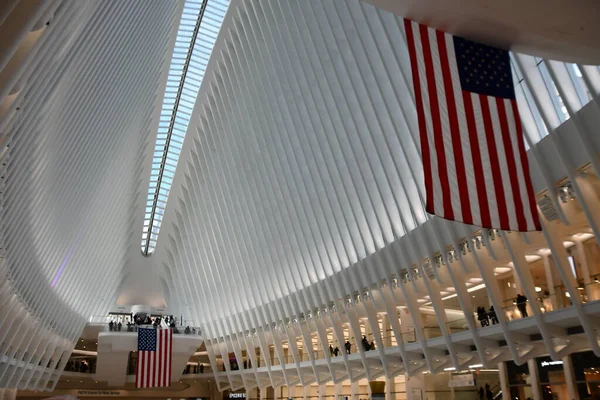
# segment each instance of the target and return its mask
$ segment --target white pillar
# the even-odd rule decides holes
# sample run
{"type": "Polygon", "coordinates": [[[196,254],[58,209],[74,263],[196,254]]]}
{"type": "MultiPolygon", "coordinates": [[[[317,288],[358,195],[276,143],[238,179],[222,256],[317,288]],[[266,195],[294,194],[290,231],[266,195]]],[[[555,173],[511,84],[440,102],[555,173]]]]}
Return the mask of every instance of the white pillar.
{"type": "Polygon", "coordinates": [[[558,309],[557,295],[554,288],[555,287],[550,256],[550,254],[543,254],[542,256],[544,267],[545,275],[549,293],[551,294],[550,299],[553,311],[558,309]]]}
{"type": "Polygon", "coordinates": [[[498,364],[500,384],[500,388],[502,393],[502,400],[510,400],[510,392],[508,382],[508,377],[506,367],[506,362],[502,362],[498,364]]]}
{"type": "Polygon", "coordinates": [[[323,400],[324,397],[326,393],[326,388],[325,384],[322,384],[317,387],[318,391],[318,396],[319,400],[323,400]]]}
{"type": "Polygon", "coordinates": [[[581,264],[581,267],[584,283],[585,292],[588,299],[592,299],[591,285],[592,281],[591,280],[591,276],[583,242],[579,239],[575,239],[576,248],[578,257],[581,264]]]}
{"type": "MultiPolygon", "coordinates": [[[[416,336],[414,319],[413,318],[409,311],[407,307],[400,307],[400,322],[403,342],[406,343],[413,342],[417,340],[416,336]]],[[[420,318],[420,316],[415,316],[416,318],[420,318]]]]}
{"type": "Polygon", "coordinates": [[[354,400],[358,400],[359,398],[360,387],[358,381],[352,381],[351,384],[351,399],[354,400]]]}
{"type": "Polygon", "coordinates": [[[541,390],[538,373],[537,366],[535,359],[531,359],[527,361],[529,371],[531,388],[532,388],[533,400],[542,400],[541,390]]]}
{"type": "Polygon", "coordinates": [[[342,384],[340,383],[336,383],[335,386],[335,395],[334,400],[342,400],[342,384]]]}
{"type": "Polygon", "coordinates": [[[563,363],[563,367],[565,379],[570,400],[580,400],[579,395],[575,381],[575,377],[571,358],[569,355],[562,359],[563,363]]]}
{"type": "Polygon", "coordinates": [[[266,387],[264,388],[259,390],[260,400],[262,400],[266,399],[267,395],[267,389],[266,387]]]}
{"type": "Polygon", "coordinates": [[[395,398],[395,392],[394,394],[392,393],[396,391],[395,388],[395,379],[394,377],[388,378],[386,376],[386,383],[385,392],[386,390],[385,396],[385,400],[394,400],[395,398]]]}

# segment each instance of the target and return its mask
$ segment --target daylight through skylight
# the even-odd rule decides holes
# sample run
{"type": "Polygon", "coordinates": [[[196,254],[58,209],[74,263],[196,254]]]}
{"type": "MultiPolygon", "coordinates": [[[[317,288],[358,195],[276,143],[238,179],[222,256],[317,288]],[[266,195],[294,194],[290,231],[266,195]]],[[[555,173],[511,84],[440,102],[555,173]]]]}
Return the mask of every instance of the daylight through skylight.
{"type": "Polygon", "coordinates": [[[141,245],[141,250],[144,255],[149,255],[154,252],[164,213],[185,136],[203,76],[230,0],[186,0],[176,40],[165,91],[152,163],[152,168],[145,213],[141,245]]]}

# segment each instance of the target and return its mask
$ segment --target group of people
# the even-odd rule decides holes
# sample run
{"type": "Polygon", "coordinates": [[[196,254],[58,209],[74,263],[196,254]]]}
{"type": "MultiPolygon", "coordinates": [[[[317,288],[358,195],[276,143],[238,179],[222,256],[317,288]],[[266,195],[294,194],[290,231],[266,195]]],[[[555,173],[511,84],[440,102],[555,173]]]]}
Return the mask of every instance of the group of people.
{"type": "Polygon", "coordinates": [[[498,323],[499,321],[495,310],[493,306],[490,307],[489,311],[486,311],[485,307],[481,306],[477,308],[477,317],[482,327],[489,326],[490,324],[490,320],[493,325],[494,325],[498,323]]]}
{"type": "Polygon", "coordinates": [[[68,360],[65,366],[65,371],[77,372],[84,373],[95,373],[95,366],[96,362],[95,359],[77,359],[73,360],[68,360]]]}
{"type": "MultiPolygon", "coordinates": [[[[500,322],[493,306],[493,304],[487,312],[484,306],[477,307],[477,317],[482,327],[489,326],[491,321],[492,326],[500,322]]],[[[520,313],[522,318],[528,317],[527,306],[527,297],[521,294],[517,294],[515,301],[517,308],[520,313]]]]}
{"type": "MultiPolygon", "coordinates": [[[[375,350],[375,344],[372,340],[370,343],[364,335],[361,342],[364,350],[365,351],[375,350]]],[[[340,354],[340,350],[336,345],[335,349],[330,343],[329,348],[330,354],[332,357],[336,357],[340,354]]],[[[344,347],[346,354],[351,354],[352,345],[349,340],[347,340],[344,345],[344,347]]]]}
{"type": "MultiPolygon", "coordinates": [[[[230,368],[232,371],[234,370],[238,370],[241,368],[240,367],[236,358],[234,357],[230,357],[229,362],[230,368]]],[[[242,364],[244,369],[248,369],[253,367],[252,366],[251,360],[247,359],[249,360],[244,359],[242,364]]],[[[227,371],[224,363],[223,366],[223,371],[227,371]]]]}
{"type": "MultiPolygon", "coordinates": [[[[159,329],[163,327],[162,323],[164,319],[165,324],[176,331],[173,333],[179,333],[176,327],[176,321],[173,316],[157,317],[153,318],[149,315],[145,313],[139,313],[135,314],[132,314],[131,317],[119,317],[116,321],[112,319],[109,323],[109,331],[116,331],[120,332],[123,327],[122,319],[126,324],[127,328],[127,332],[135,332],[136,330],[135,326],[150,325],[157,329],[159,329]]],[[[193,330],[186,326],[186,333],[195,333],[195,329],[193,330]]]]}
{"type": "Polygon", "coordinates": [[[374,341],[368,342],[367,337],[363,335],[362,341],[361,341],[364,351],[368,351],[375,350],[375,345],[374,341]]]}
{"type": "Polygon", "coordinates": [[[484,391],[484,387],[480,387],[478,395],[479,400],[493,400],[494,398],[493,391],[492,393],[491,388],[489,384],[485,384],[485,389],[484,391]]]}
{"type": "Polygon", "coordinates": [[[198,363],[200,364],[194,365],[187,364],[185,370],[184,368],[183,374],[196,374],[200,373],[200,374],[204,373],[204,366],[202,363],[198,363]]]}

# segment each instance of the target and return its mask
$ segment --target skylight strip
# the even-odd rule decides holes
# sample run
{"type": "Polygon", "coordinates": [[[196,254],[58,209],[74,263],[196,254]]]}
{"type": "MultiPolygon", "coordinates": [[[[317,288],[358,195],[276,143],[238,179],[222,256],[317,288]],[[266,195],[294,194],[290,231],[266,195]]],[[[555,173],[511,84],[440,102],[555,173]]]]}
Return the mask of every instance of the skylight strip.
{"type": "Polygon", "coordinates": [[[168,75],[159,124],[153,160],[141,246],[142,254],[149,255],[154,252],[161,223],[188,125],[205,70],[219,30],[229,4],[229,0],[188,0],[185,5],[178,32],[168,75]],[[207,22],[202,24],[205,17],[207,22]]]}

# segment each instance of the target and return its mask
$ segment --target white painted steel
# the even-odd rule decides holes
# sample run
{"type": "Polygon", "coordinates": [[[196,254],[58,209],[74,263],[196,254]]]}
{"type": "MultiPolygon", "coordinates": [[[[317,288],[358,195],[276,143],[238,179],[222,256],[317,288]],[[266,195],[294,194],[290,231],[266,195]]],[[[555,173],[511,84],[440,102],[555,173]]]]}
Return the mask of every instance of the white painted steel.
{"type": "Polygon", "coordinates": [[[182,2],[106,1],[69,0],[27,1],[5,2],[1,5],[0,86],[0,130],[2,173],[2,256],[0,266],[4,278],[0,284],[0,387],[47,390],[54,387],[89,316],[104,314],[114,302],[126,266],[129,238],[139,230],[133,227],[133,212],[141,206],[137,181],[154,133],[151,128],[154,118],[154,100],[164,88],[159,85],[161,73],[168,67],[170,51],[182,7],[182,2]]]}
{"type": "MultiPolygon", "coordinates": [[[[1,272],[6,278],[0,284],[0,386],[46,390],[54,386],[89,316],[104,315],[121,298],[123,303],[151,306],[156,297],[166,297],[169,313],[196,322],[202,330],[212,371],[232,354],[252,360],[253,369],[215,373],[220,389],[319,383],[460,368],[476,363],[495,365],[507,354],[520,363],[544,352],[561,358],[584,343],[600,355],[594,322],[597,312],[577,300],[566,313],[582,326],[582,339],[564,346],[567,334],[549,315],[533,312],[542,341],[535,345],[501,314],[494,340],[474,322],[467,276],[477,275],[496,309],[503,308],[493,269],[510,264],[523,267],[533,248],[547,248],[571,298],[577,296],[562,242],[579,228],[600,235],[599,204],[594,159],[600,148],[596,127],[600,122],[600,71],[598,67],[559,63],[519,54],[511,56],[536,193],[547,193],[559,220],[546,223],[544,233],[522,235],[485,231],[425,215],[418,134],[409,63],[401,18],[357,0],[237,0],[230,5],[205,71],[180,156],[153,257],[141,256],[139,234],[145,217],[155,139],[183,2],[69,0],[17,1],[0,4],[0,34],[12,40],[0,44],[0,112],[1,272]],[[465,342],[456,339],[448,325],[441,291],[453,286],[465,317],[465,342]],[[340,343],[372,331],[377,351],[329,357],[329,337],[340,343]],[[436,314],[442,336],[431,340],[421,313],[436,314]],[[557,182],[569,180],[575,200],[562,202],[557,182]],[[392,349],[380,333],[389,329],[398,346],[392,349]],[[499,336],[508,350],[499,350],[499,336]],[[578,169],[591,163],[583,175],[578,169]]],[[[520,287],[531,295],[535,290],[529,278],[517,273],[520,287]]]]}
{"type": "MultiPolygon", "coordinates": [[[[328,360],[321,368],[309,348],[310,369],[301,368],[296,353],[286,360],[280,343],[302,340],[307,347],[316,334],[316,351],[329,352],[323,329],[332,328],[340,344],[344,338],[341,324],[347,324],[351,336],[361,337],[363,326],[376,333],[376,312],[405,305],[416,316],[422,303],[415,300],[428,296],[439,320],[445,352],[428,346],[420,317],[414,318],[415,336],[422,346],[421,360],[405,350],[401,325],[393,329],[408,375],[424,369],[440,372],[445,367],[463,368],[472,358],[471,350],[451,341],[440,293],[444,286],[455,286],[466,315],[473,309],[467,290],[472,284],[459,287],[461,276],[477,271],[491,288],[494,284],[493,264],[502,256],[521,266],[523,250],[511,242],[509,254],[483,233],[484,250],[475,251],[475,228],[433,218],[424,213],[418,133],[408,57],[401,18],[359,1],[245,0],[231,3],[204,78],[181,155],[155,256],[161,261],[169,290],[168,301],[203,324],[213,370],[218,357],[226,360],[232,352],[239,360],[245,347],[249,349],[246,358],[254,358],[254,345],[264,355],[272,345],[273,359],[265,361],[268,375],[227,370],[221,387],[278,385],[388,375],[399,371],[383,362],[387,357],[380,344],[381,371],[374,371],[362,350],[357,356],[362,370],[344,356],[345,374],[340,375],[328,360]],[[278,374],[272,373],[273,364],[289,364],[278,374]],[[375,309],[369,301],[365,297],[382,299],[375,309]],[[299,320],[295,334],[288,326],[299,320]],[[454,248],[452,258],[445,251],[454,248]]],[[[564,225],[569,223],[555,185],[562,177],[575,178],[574,168],[588,163],[598,151],[598,141],[582,116],[574,118],[597,94],[598,68],[548,61],[520,54],[512,54],[515,84],[537,192],[547,191],[564,225]],[[573,159],[571,152],[552,145],[560,134],[557,129],[574,133],[579,140],[560,145],[588,149],[573,159]],[[555,151],[558,164],[548,160],[555,151]]],[[[500,326],[515,361],[532,356],[518,344],[522,337],[510,330],[503,316],[500,326]]],[[[478,356],[490,362],[490,340],[479,338],[474,320],[468,320],[478,356]]],[[[557,332],[535,313],[549,352],[556,355],[552,337],[557,332]]],[[[544,241],[543,235],[531,234],[518,238],[518,242],[544,241]]],[[[497,309],[502,308],[502,299],[489,288],[489,297],[497,309]]],[[[523,289],[534,291],[528,282],[523,289]]]]}

